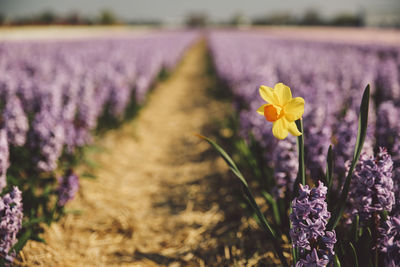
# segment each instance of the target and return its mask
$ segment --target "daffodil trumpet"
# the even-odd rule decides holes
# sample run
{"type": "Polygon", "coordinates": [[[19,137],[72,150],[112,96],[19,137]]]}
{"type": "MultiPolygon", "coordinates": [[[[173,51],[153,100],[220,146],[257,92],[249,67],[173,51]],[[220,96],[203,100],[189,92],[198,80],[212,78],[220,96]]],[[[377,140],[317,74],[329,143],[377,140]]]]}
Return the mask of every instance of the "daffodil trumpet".
{"type": "Polygon", "coordinates": [[[282,83],[278,83],[272,88],[263,85],[258,89],[261,96],[267,103],[258,108],[257,112],[265,117],[266,120],[273,123],[272,131],[274,136],[279,139],[285,139],[288,135],[290,133],[295,136],[299,136],[303,134],[297,128],[295,121],[301,118],[304,113],[304,106],[305,102],[302,97],[298,97],[292,98],[292,94],[290,88],[282,83]]]}

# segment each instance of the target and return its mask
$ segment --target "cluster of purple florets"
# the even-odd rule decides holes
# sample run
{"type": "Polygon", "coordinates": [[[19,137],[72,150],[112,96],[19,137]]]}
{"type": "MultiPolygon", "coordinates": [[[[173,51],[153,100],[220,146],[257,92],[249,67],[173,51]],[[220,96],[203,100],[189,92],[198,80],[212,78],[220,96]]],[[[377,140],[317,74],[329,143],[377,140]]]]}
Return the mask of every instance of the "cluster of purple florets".
{"type": "Polygon", "coordinates": [[[58,206],[62,207],[63,206],[69,201],[73,199],[79,188],[79,178],[76,174],[71,171],[73,170],[69,170],[66,174],[58,179],[59,185],[58,190],[57,188],[58,198],[58,206]]]}
{"type": "Polygon", "coordinates": [[[395,214],[400,214],[400,111],[393,101],[384,101],[380,106],[378,111],[377,132],[377,141],[378,145],[386,147],[392,157],[393,165],[393,172],[392,176],[394,185],[395,200],[396,202],[391,211],[395,214]]]}
{"type": "Polygon", "coordinates": [[[400,216],[399,215],[395,216],[386,218],[388,219],[384,223],[382,227],[379,228],[380,236],[380,244],[379,244],[381,251],[386,254],[385,261],[385,265],[391,267],[400,266],[400,216]]]}
{"type": "Polygon", "coordinates": [[[9,148],[7,140],[7,134],[6,130],[2,129],[0,129],[0,193],[2,189],[6,187],[7,183],[6,178],[6,173],[9,166],[9,148]]]}
{"type": "Polygon", "coordinates": [[[31,135],[31,145],[33,149],[37,148],[40,153],[36,156],[35,154],[37,166],[40,171],[49,172],[55,170],[57,166],[57,162],[60,155],[61,155],[64,143],[64,133],[65,133],[60,120],[52,113],[51,109],[44,109],[37,114],[34,119],[32,126],[33,131],[31,135]]]}
{"type": "Polygon", "coordinates": [[[294,247],[298,248],[302,259],[298,261],[297,266],[326,266],[332,259],[334,255],[334,245],[336,242],[336,235],[335,231],[326,231],[326,226],[331,214],[327,209],[326,197],[327,191],[327,187],[320,181],[317,187],[310,189],[308,185],[304,186],[300,185],[299,194],[292,202],[292,212],[289,217],[292,225],[290,232],[291,239],[294,247]]]}
{"type": "Polygon", "coordinates": [[[369,219],[375,211],[376,212],[385,210],[390,212],[395,202],[395,197],[393,189],[393,183],[392,174],[393,162],[390,155],[387,153],[386,149],[380,148],[379,152],[375,158],[366,154],[362,154],[353,174],[349,199],[354,214],[359,214],[360,218],[364,220],[369,219]]]}
{"type": "Polygon", "coordinates": [[[22,220],[23,216],[22,207],[22,200],[21,191],[16,187],[14,187],[11,192],[3,196],[0,200],[0,257],[6,260],[11,262],[14,258],[16,254],[12,251],[12,247],[16,244],[17,240],[16,236],[22,226],[22,220]]]}
{"type": "Polygon", "coordinates": [[[27,133],[29,128],[28,120],[22,106],[21,102],[17,96],[13,95],[8,98],[5,108],[3,112],[3,120],[5,128],[7,132],[8,142],[15,146],[21,146],[25,144],[26,140],[27,133]]]}

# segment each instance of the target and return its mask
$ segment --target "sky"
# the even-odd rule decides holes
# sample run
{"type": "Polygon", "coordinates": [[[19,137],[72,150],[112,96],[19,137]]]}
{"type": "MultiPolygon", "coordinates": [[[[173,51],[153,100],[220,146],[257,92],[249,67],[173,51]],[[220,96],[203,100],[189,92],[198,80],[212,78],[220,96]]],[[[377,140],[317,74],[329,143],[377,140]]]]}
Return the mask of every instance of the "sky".
{"type": "Polygon", "coordinates": [[[115,14],[124,19],[159,19],[164,20],[182,18],[190,12],[201,12],[206,14],[213,20],[226,20],[239,13],[249,17],[269,15],[276,13],[288,12],[293,15],[301,15],[307,10],[311,8],[318,10],[322,16],[329,18],[341,12],[348,12],[355,13],[363,10],[369,12],[375,10],[379,11],[398,10],[400,16],[400,0],[292,0],[0,0],[0,12],[10,18],[37,14],[45,10],[51,10],[62,15],[75,11],[82,15],[95,16],[99,14],[101,10],[108,9],[112,10],[115,14]]]}

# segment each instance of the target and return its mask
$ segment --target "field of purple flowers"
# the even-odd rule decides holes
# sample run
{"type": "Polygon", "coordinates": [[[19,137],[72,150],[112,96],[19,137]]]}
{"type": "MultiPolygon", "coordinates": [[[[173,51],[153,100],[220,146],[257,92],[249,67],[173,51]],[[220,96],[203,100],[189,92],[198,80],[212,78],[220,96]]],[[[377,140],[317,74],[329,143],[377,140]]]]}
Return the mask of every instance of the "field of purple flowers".
{"type": "Polygon", "coordinates": [[[93,135],[116,126],[126,119],[131,118],[135,112],[144,102],[147,94],[160,75],[166,75],[179,61],[184,52],[198,35],[192,32],[158,32],[140,35],[112,38],[103,38],[62,41],[4,41],[0,43],[0,185],[2,196],[0,200],[0,256],[3,264],[11,261],[29,239],[40,240],[41,223],[50,224],[64,214],[63,206],[73,198],[79,187],[79,178],[73,169],[82,159],[84,150],[91,142],[93,135]]]}
{"type": "Polygon", "coordinates": [[[248,165],[249,173],[260,185],[262,193],[272,209],[267,219],[272,228],[271,234],[290,236],[293,247],[293,259],[297,266],[325,266],[329,265],[360,266],[400,266],[400,215],[399,211],[400,191],[400,46],[344,42],[302,40],[279,38],[256,32],[213,31],[209,36],[209,47],[216,74],[222,85],[232,92],[236,111],[234,129],[246,143],[240,145],[243,165],[248,165]],[[264,103],[258,92],[258,86],[263,85],[272,87],[280,82],[289,86],[295,96],[302,96],[306,101],[303,119],[304,133],[304,152],[306,183],[298,191],[294,189],[299,170],[298,154],[295,136],[290,136],[284,140],[277,140],[272,133],[272,124],[256,114],[256,110],[264,103]],[[353,173],[348,194],[345,199],[343,216],[338,226],[329,220],[340,198],[354,153],[359,125],[359,109],[363,90],[370,83],[371,95],[365,140],[360,159],[353,173]],[[333,148],[328,154],[333,157],[330,167],[327,157],[330,144],[333,148]],[[328,179],[330,170],[332,178],[328,179]]]}
{"type": "MultiPolygon", "coordinates": [[[[220,138],[238,164],[215,143],[203,136],[220,154],[240,181],[248,208],[268,237],[265,243],[276,252],[271,261],[280,261],[281,266],[400,266],[400,45],[366,42],[297,38],[289,38],[260,31],[209,30],[206,37],[211,66],[206,74],[205,43],[200,44],[181,73],[186,76],[176,80],[182,84],[176,88],[175,97],[187,98],[190,81],[197,82],[198,97],[205,95],[200,89],[213,86],[216,78],[218,83],[214,91],[230,97],[235,111],[226,121],[227,134],[221,134],[220,138]],[[272,87],[281,83],[287,85],[291,96],[304,98],[305,106],[295,123],[302,135],[277,139],[265,109],[262,117],[256,112],[266,100],[258,92],[261,85],[272,87]]],[[[43,224],[49,225],[66,215],[65,206],[79,191],[81,174],[76,169],[85,162],[85,153],[90,150],[93,139],[131,119],[145,103],[149,92],[158,81],[165,78],[180,61],[185,51],[200,38],[198,31],[170,31],[102,38],[36,41],[0,41],[0,266],[10,264],[29,240],[42,241],[43,224]]],[[[196,255],[203,262],[211,262],[200,255],[220,255],[222,246],[225,258],[217,262],[229,262],[232,247],[223,241],[214,243],[217,251],[196,255]]],[[[183,113],[188,111],[180,98],[169,110],[183,113]]],[[[182,129],[174,129],[165,144],[173,143],[182,129]]],[[[151,183],[156,175],[147,170],[141,178],[151,183]]],[[[161,111],[166,102],[151,108],[151,114],[161,111]]],[[[204,102],[189,102],[205,111],[204,102]]],[[[153,122],[159,124],[169,116],[165,114],[153,122]]],[[[186,197],[178,203],[189,210],[186,197]]],[[[180,252],[167,261],[184,256],[180,252]]],[[[179,167],[189,163],[195,163],[184,159],[179,167]]],[[[171,91],[163,90],[163,99],[171,91]]],[[[182,119],[193,123],[189,115],[182,119]]],[[[163,138],[161,132],[152,139],[163,138]]],[[[267,92],[278,93],[278,87],[267,92]]],[[[179,144],[187,150],[187,142],[179,144]]],[[[245,247],[240,255],[247,256],[245,247]]],[[[189,231],[200,227],[191,225],[189,231]]],[[[147,194],[150,203],[154,196],[147,194]]],[[[185,242],[188,234],[181,234],[185,242]]],[[[185,248],[185,253],[194,254],[185,248]]]]}

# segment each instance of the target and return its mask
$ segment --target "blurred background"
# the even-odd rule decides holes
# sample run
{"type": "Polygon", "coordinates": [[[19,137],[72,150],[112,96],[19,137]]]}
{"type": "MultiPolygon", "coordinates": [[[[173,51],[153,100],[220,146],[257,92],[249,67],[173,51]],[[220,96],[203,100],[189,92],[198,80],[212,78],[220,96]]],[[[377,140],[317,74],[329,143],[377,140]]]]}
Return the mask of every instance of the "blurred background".
{"type": "Polygon", "coordinates": [[[201,1],[189,0],[116,0],[112,1],[102,0],[66,0],[62,1],[44,0],[0,0],[0,25],[6,26],[21,25],[141,25],[163,27],[179,27],[188,26],[192,27],[213,26],[285,25],[351,26],[356,27],[381,27],[400,28],[400,0],[347,0],[325,1],[308,0],[286,1],[260,0],[249,0],[245,2],[238,0],[205,0],[201,1]]]}

